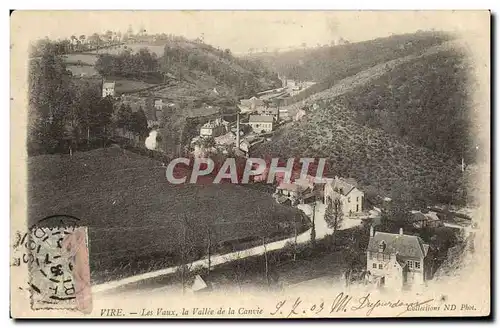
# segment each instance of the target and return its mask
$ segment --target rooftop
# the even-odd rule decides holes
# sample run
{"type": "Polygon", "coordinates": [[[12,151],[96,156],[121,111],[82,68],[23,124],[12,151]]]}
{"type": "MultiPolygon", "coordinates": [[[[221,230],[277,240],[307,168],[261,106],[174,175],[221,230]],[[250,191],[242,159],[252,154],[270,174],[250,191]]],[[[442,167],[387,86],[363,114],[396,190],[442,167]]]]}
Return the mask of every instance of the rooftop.
{"type": "Polygon", "coordinates": [[[336,178],[331,180],[327,183],[331,185],[333,190],[345,196],[349,194],[351,191],[357,187],[357,183],[354,179],[350,178],[345,179],[336,177],[336,178]]]}
{"type": "Polygon", "coordinates": [[[283,182],[278,185],[277,189],[283,190],[294,191],[298,191],[300,186],[294,183],[283,183],[283,182]]]}
{"type": "Polygon", "coordinates": [[[257,122],[259,122],[272,123],[274,120],[273,116],[263,115],[250,115],[249,120],[250,123],[257,122]]]}
{"type": "Polygon", "coordinates": [[[411,210],[412,215],[411,219],[413,222],[426,221],[440,221],[439,217],[438,217],[436,212],[433,212],[423,213],[420,211],[411,210]]]}
{"type": "Polygon", "coordinates": [[[424,258],[427,254],[429,246],[425,244],[421,238],[417,236],[379,232],[375,232],[374,236],[370,238],[367,250],[371,252],[379,252],[379,245],[381,242],[385,242],[384,254],[398,254],[398,256],[416,258],[424,258]]]}
{"type": "Polygon", "coordinates": [[[272,114],[275,115],[279,113],[279,112],[278,108],[276,108],[270,107],[272,108],[268,108],[261,110],[261,112],[266,113],[272,114]]]}

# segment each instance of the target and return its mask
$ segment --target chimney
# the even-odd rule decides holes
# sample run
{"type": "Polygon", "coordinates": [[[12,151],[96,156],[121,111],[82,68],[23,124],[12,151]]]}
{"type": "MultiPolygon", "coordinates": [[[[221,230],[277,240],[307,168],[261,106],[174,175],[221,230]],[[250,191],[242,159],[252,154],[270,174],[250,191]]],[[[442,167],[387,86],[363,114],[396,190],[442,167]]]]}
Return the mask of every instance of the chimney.
{"type": "Polygon", "coordinates": [[[371,225],[370,228],[370,237],[373,237],[375,233],[374,230],[373,225],[371,225]]]}
{"type": "Polygon", "coordinates": [[[237,117],[236,132],[236,148],[239,149],[240,149],[240,122],[239,113],[237,113],[237,117]]]}
{"type": "Polygon", "coordinates": [[[403,235],[403,229],[402,226],[399,230],[399,235],[403,235]]]}

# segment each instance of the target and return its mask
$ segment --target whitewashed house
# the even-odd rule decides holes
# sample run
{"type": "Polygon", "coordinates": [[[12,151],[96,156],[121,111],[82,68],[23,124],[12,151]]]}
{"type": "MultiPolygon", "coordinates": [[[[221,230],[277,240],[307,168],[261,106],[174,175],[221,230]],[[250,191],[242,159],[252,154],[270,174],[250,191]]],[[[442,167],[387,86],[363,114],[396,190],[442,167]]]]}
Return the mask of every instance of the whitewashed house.
{"type": "Polygon", "coordinates": [[[352,179],[345,179],[336,177],[326,182],[324,188],[324,200],[325,204],[337,198],[339,198],[341,202],[342,211],[345,217],[354,214],[363,212],[364,193],[358,188],[356,182],[352,179]]]}
{"type": "Polygon", "coordinates": [[[108,96],[110,96],[114,97],[115,95],[115,82],[105,82],[103,83],[102,92],[102,97],[104,98],[108,96]]]}
{"type": "Polygon", "coordinates": [[[273,131],[275,122],[275,120],[273,116],[265,115],[250,115],[249,120],[249,124],[254,132],[257,133],[265,133],[273,131]]]}

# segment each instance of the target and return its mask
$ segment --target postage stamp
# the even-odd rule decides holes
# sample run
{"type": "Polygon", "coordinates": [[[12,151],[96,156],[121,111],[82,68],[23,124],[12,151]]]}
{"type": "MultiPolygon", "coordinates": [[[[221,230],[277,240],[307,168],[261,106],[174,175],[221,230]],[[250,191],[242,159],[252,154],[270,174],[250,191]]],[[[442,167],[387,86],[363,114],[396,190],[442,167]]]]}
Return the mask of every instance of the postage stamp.
{"type": "Polygon", "coordinates": [[[56,215],[42,220],[23,235],[19,234],[14,245],[18,255],[14,257],[12,265],[17,266],[27,266],[29,279],[25,287],[29,289],[31,299],[30,303],[33,310],[56,309],[77,310],[88,314],[92,309],[92,298],[90,286],[90,274],[87,227],[73,225],[79,222],[74,218],[62,215],[56,215]]]}

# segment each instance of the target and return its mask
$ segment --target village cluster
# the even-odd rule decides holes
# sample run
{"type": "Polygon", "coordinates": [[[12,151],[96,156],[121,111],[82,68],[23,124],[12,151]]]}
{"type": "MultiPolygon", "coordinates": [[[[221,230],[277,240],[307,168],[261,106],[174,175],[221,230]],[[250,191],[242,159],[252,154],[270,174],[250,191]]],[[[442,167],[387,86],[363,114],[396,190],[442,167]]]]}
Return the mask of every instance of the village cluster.
{"type": "Polygon", "coordinates": [[[222,115],[205,123],[199,130],[199,136],[193,138],[192,143],[195,155],[207,151],[207,147],[202,146],[202,139],[209,139],[213,140],[212,150],[219,149],[226,154],[228,147],[235,146],[236,154],[246,156],[248,156],[252,147],[272,137],[273,131],[279,126],[287,122],[300,120],[307,113],[301,108],[292,118],[287,107],[290,97],[295,96],[313,86],[315,82],[299,82],[280,76],[282,83],[280,88],[263,91],[248,99],[241,99],[238,105],[239,113],[236,118],[236,122],[227,122],[222,115]]]}

